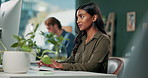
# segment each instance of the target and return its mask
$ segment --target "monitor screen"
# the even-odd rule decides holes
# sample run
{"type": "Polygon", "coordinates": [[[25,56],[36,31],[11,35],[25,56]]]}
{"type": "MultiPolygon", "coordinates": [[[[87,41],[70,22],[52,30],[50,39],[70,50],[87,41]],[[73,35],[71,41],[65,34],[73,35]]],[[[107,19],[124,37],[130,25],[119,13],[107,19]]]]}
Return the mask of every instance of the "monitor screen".
{"type": "MultiPolygon", "coordinates": [[[[0,17],[1,23],[0,28],[2,29],[1,38],[1,40],[4,45],[7,49],[8,50],[13,50],[15,49],[11,48],[11,45],[16,41],[13,37],[12,35],[18,35],[20,20],[21,12],[22,0],[11,0],[6,2],[5,2],[1,4],[0,13],[1,13],[0,15],[1,19],[0,17]]],[[[1,44],[0,45],[0,49],[4,49],[1,44]]]]}

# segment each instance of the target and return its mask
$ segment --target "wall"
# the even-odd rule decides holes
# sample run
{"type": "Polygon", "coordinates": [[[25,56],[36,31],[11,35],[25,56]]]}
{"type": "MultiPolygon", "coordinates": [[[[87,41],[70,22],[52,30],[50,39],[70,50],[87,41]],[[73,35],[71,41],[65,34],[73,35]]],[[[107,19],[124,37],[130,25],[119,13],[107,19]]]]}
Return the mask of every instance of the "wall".
{"type": "MultiPolygon", "coordinates": [[[[107,17],[110,12],[114,12],[116,13],[115,30],[115,36],[114,40],[115,48],[114,46],[113,56],[117,56],[119,57],[124,56],[126,52],[125,50],[127,49],[131,42],[132,37],[133,37],[135,32],[136,32],[138,27],[141,29],[142,27],[142,23],[147,22],[145,21],[146,20],[142,21],[148,9],[148,4],[147,6],[148,1],[146,0],[87,0],[87,2],[92,2],[94,2],[99,5],[100,9],[101,9],[102,15],[106,16],[107,17]],[[132,12],[130,11],[135,11],[136,13],[136,31],[130,32],[127,32],[126,29],[126,21],[127,17],[126,19],[127,12],[132,12]]],[[[85,0],[77,0],[77,4],[76,7],[77,7],[82,4],[86,2],[85,0]]]]}

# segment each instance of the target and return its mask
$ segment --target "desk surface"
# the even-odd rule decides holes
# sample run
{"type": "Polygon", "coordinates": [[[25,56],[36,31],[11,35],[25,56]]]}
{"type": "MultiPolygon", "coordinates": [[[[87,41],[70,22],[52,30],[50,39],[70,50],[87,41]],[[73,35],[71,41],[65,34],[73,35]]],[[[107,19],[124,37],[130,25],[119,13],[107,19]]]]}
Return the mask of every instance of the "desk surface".
{"type": "Polygon", "coordinates": [[[52,71],[38,71],[38,70],[38,66],[34,66],[32,67],[31,65],[31,68],[37,69],[35,70],[30,70],[25,74],[13,74],[2,72],[0,72],[0,78],[70,78],[68,77],[73,78],[117,78],[117,76],[112,74],[108,74],[96,73],[91,72],[77,71],[65,71],[55,70],[51,70],[53,69],[48,67],[43,68],[45,67],[41,67],[41,69],[48,69],[52,71]]]}
{"type": "Polygon", "coordinates": [[[12,74],[1,72],[0,73],[0,78],[67,78],[65,77],[70,78],[68,77],[72,78],[76,78],[74,77],[81,78],[117,78],[117,76],[116,75],[108,74],[96,73],[90,72],[76,71],[39,71],[29,70],[29,72],[25,74],[12,74]]]}

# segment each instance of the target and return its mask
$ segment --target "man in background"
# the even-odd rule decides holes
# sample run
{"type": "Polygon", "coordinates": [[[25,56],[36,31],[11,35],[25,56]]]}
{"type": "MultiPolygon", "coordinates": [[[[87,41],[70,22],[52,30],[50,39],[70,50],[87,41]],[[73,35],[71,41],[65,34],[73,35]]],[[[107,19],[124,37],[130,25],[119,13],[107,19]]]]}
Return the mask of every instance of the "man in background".
{"type": "Polygon", "coordinates": [[[65,40],[61,43],[66,47],[67,57],[68,58],[71,54],[72,50],[74,46],[74,41],[75,37],[72,33],[68,32],[63,29],[62,30],[62,26],[59,20],[54,17],[49,17],[46,21],[45,19],[45,24],[48,31],[48,32],[56,34],[58,37],[62,36],[66,39],[67,39],[69,40],[65,40]]]}

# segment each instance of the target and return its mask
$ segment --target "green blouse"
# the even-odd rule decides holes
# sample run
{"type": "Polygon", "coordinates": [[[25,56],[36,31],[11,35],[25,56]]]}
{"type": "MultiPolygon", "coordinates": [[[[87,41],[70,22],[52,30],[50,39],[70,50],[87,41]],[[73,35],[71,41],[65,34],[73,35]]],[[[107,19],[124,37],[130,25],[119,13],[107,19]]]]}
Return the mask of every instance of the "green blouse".
{"type": "Polygon", "coordinates": [[[86,45],[85,42],[86,36],[83,36],[82,38],[82,42],[79,46],[79,47],[74,57],[73,52],[71,55],[64,63],[62,63],[63,66],[63,70],[70,71],[88,71],[92,72],[107,73],[108,56],[109,53],[110,41],[107,35],[104,34],[100,32],[98,32],[94,35],[93,39],[91,39],[86,45]]]}

